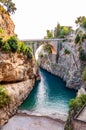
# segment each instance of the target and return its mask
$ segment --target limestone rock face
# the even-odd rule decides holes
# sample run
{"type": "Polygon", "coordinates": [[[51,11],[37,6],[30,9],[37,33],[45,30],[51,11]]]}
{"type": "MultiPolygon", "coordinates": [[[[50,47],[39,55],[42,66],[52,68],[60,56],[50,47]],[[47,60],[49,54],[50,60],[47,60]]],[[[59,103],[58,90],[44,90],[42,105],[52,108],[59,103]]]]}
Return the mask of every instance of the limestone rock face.
{"type": "Polygon", "coordinates": [[[9,104],[4,107],[5,108],[0,109],[0,126],[4,125],[4,123],[6,123],[10,117],[16,113],[18,107],[26,98],[33,88],[35,81],[35,79],[28,79],[28,80],[12,84],[3,85],[4,89],[5,87],[6,89],[7,90],[9,95],[10,95],[11,99],[9,104]]]}
{"type": "Polygon", "coordinates": [[[10,17],[10,16],[2,6],[0,4],[0,28],[4,30],[5,31],[5,35],[14,35],[14,30],[15,26],[11,18],[10,17]]]}
{"type": "Polygon", "coordinates": [[[77,96],[80,96],[82,94],[86,94],[86,81],[84,82],[83,83],[81,87],[78,91],[77,96]]]}
{"type": "Polygon", "coordinates": [[[11,116],[15,114],[17,109],[26,98],[33,88],[34,84],[37,78],[38,79],[39,79],[38,68],[38,67],[34,59],[27,59],[27,57],[21,53],[22,54],[14,53],[8,53],[0,52],[0,85],[1,83],[3,87],[7,90],[9,95],[11,99],[10,98],[10,103],[1,109],[0,110],[0,126],[4,125],[4,123],[6,123],[11,116]]]}
{"type": "Polygon", "coordinates": [[[44,55],[40,58],[39,56],[40,60],[40,65],[41,67],[55,75],[59,76],[60,77],[65,81],[66,81],[66,86],[70,88],[73,88],[77,90],[81,87],[82,82],[81,78],[80,65],[79,57],[78,46],[74,45],[76,44],[68,43],[63,43],[63,49],[59,52],[59,56],[58,61],[55,61],[55,54],[53,57],[53,54],[47,55],[46,56],[44,55]],[[69,50],[71,52],[68,54],[65,53],[65,49],[69,50]]]}
{"type": "Polygon", "coordinates": [[[22,55],[24,54],[11,53],[7,54],[9,53],[4,53],[0,52],[0,82],[13,82],[22,81],[36,77],[37,73],[37,67],[35,63],[36,62],[31,59],[27,59],[26,56],[22,55]]]}

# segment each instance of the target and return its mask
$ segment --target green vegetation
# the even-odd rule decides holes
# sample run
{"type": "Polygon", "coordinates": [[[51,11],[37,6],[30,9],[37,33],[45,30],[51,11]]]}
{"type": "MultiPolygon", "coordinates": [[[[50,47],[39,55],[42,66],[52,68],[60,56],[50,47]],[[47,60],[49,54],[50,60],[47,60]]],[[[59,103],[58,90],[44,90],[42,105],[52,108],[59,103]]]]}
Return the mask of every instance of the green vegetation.
{"type": "Polygon", "coordinates": [[[86,67],[85,67],[82,73],[82,80],[85,81],[86,81],[86,67]]]}
{"type": "Polygon", "coordinates": [[[69,104],[70,111],[73,110],[73,115],[77,114],[77,113],[80,109],[86,102],[86,95],[84,94],[79,95],[81,96],[74,98],[76,99],[71,99],[70,103],[69,104]]]}
{"type": "Polygon", "coordinates": [[[52,53],[52,49],[51,49],[50,45],[47,44],[43,46],[43,49],[49,53],[49,54],[52,53]]]}
{"type": "Polygon", "coordinates": [[[26,54],[28,58],[32,58],[32,50],[29,46],[25,48],[25,54],[26,54]]]}
{"type": "Polygon", "coordinates": [[[14,36],[10,37],[7,41],[7,42],[10,48],[13,53],[17,51],[18,47],[18,41],[16,37],[14,36]]]}
{"type": "Polygon", "coordinates": [[[70,51],[67,49],[64,50],[65,54],[70,54],[70,51]]]}
{"type": "Polygon", "coordinates": [[[10,99],[10,95],[9,97],[8,93],[4,87],[0,85],[0,108],[2,108],[9,103],[10,99]]]}
{"type": "Polygon", "coordinates": [[[79,52],[79,56],[80,60],[85,61],[86,61],[86,54],[82,48],[81,48],[79,52]]]}
{"type": "Polygon", "coordinates": [[[83,24],[84,20],[86,20],[86,17],[84,16],[81,16],[77,17],[77,19],[75,21],[76,24],[80,26],[83,24]]]}
{"type": "Polygon", "coordinates": [[[65,25],[61,30],[60,34],[61,36],[62,37],[67,36],[69,34],[69,30],[67,26],[66,28],[65,25]]]}
{"type": "Polygon", "coordinates": [[[78,33],[75,38],[75,44],[76,44],[80,43],[80,37],[78,33]]]}
{"type": "Polygon", "coordinates": [[[86,38],[86,33],[84,33],[81,38],[82,43],[86,38]]]}
{"type": "Polygon", "coordinates": [[[85,18],[82,23],[82,25],[86,30],[86,18],[85,18]]]}
{"type": "Polygon", "coordinates": [[[1,27],[0,29],[0,33],[3,33],[4,31],[1,27]]]}
{"type": "Polygon", "coordinates": [[[71,99],[71,100],[69,104],[69,115],[67,121],[65,125],[65,130],[69,130],[67,129],[72,130],[73,130],[72,122],[75,116],[86,102],[86,94],[81,94],[81,95],[75,98],[76,99],[71,99]]]}
{"type": "Polygon", "coordinates": [[[76,36],[75,39],[74,43],[75,41],[75,44],[81,44],[86,38],[86,34],[81,31],[79,31],[76,36]]]}
{"type": "Polygon", "coordinates": [[[32,51],[30,47],[28,47],[22,42],[17,39],[17,37],[13,36],[10,37],[10,38],[4,41],[3,38],[0,38],[0,50],[5,52],[9,52],[16,53],[14,52],[20,53],[24,53],[22,54],[27,55],[28,58],[32,58],[32,51]]]}
{"type": "MultiPolygon", "coordinates": [[[[12,2],[12,0],[0,0],[0,3],[2,3],[2,5],[6,7],[7,11],[7,12],[11,14],[12,12],[12,14],[15,13],[16,10],[15,3],[12,2]]],[[[3,11],[5,11],[4,9],[3,11]]]]}
{"type": "Polygon", "coordinates": [[[64,38],[68,35],[72,33],[73,31],[72,27],[64,26],[62,26],[58,23],[56,27],[55,26],[54,30],[49,31],[51,30],[47,30],[47,36],[44,37],[46,38],[64,38]]]}
{"type": "Polygon", "coordinates": [[[81,26],[86,29],[86,17],[85,16],[82,16],[78,17],[75,21],[75,23],[79,26],[81,26]]]}
{"type": "Polygon", "coordinates": [[[47,32],[47,36],[44,38],[47,39],[53,38],[53,36],[52,31],[48,30],[45,32],[47,32]]]}

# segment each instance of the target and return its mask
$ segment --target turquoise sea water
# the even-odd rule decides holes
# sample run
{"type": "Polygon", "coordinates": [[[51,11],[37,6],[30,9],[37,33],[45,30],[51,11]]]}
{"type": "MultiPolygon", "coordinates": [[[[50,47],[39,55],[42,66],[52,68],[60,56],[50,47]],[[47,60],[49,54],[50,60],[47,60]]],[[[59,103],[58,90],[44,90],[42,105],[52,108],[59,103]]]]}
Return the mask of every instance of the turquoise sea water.
{"type": "Polygon", "coordinates": [[[68,112],[69,107],[68,106],[70,99],[74,98],[76,95],[76,91],[71,89],[69,89],[64,85],[66,85],[64,81],[61,78],[57,77],[42,69],[40,69],[41,81],[37,82],[36,83],[34,87],[34,88],[30,94],[24,102],[20,107],[21,110],[28,110],[32,112],[44,114],[48,113],[51,114],[58,113],[58,112],[63,114],[64,112],[64,114],[68,112]]]}

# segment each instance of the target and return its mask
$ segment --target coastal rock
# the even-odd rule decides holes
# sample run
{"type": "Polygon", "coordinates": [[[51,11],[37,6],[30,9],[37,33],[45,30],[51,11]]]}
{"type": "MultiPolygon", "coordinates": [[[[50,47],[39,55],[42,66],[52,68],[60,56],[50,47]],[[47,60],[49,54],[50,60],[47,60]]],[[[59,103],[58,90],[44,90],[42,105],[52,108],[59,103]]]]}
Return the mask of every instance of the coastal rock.
{"type": "Polygon", "coordinates": [[[10,53],[0,52],[0,84],[7,90],[9,95],[11,99],[9,104],[4,107],[5,108],[0,109],[0,125],[4,125],[4,123],[6,123],[9,119],[10,117],[16,113],[18,106],[22,105],[21,104],[26,98],[33,88],[35,81],[40,78],[38,70],[38,67],[36,63],[35,59],[27,59],[27,57],[21,53],[22,54],[14,53],[10,53]]]}
{"type": "Polygon", "coordinates": [[[29,79],[31,79],[37,77],[37,69],[38,69],[34,60],[30,59],[26,59],[28,58],[22,54],[14,53],[4,53],[0,52],[0,82],[12,82],[23,81],[29,79]]]}
{"type": "Polygon", "coordinates": [[[9,104],[4,107],[5,108],[0,109],[0,126],[4,125],[8,120],[11,116],[15,114],[19,105],[24,101],[33,88],[35,82],[35,78],[34,80],[32,79],[28,79],[28,80],[17,83],[11,84],[3,85],[4,89],[5,87],[6,89],[7,90],[9,95],[10,95],[11,99],[9,104]]]}
{"type": "Polygon", "coordinates": [[[83,83],[81,87],[78,91],[77,96],[80,96],[82,94],[86,94],[86,81],[84,82],[83,83]]]}
{"type": "Polygon", "coordinates": [[[77,46],[73,43],[69,44],[71,43],[63,43],[63,47],[61,51],[59,53],[59,57],[57,62],[53,62],[53,57],[54,57],[54,61],[55,60],[55,56],[52,55],[55,55],[53,54],[48,54],[45,56],[44,54],[43,57],[39,57],[40,62],[39,62],[41,67],[55,75],[61,77],[65,82],[66,80],[66,86],[70,88],[73,88],[77,90],[81,87],[82,81],[81,76],[80,65],[79,54],[78,50],[79,46],[77,46]],[[69,50],[70,53],[68,54],[65,53],[65,49],[69,50]]]}
{"type": "Polygon", "coordinates": [[[4,37],[14,35],[14,30],[15,26],[11,18],[10,17],[10,16],[6,10],[0,5],[0,29],[3,29],[4,31],[4,32],[0,34],[1,35],[2,35],[2,37],[6,36],[4,37]],[[5,35],[2,34],[4,34],[5,32],[5,35]]]}

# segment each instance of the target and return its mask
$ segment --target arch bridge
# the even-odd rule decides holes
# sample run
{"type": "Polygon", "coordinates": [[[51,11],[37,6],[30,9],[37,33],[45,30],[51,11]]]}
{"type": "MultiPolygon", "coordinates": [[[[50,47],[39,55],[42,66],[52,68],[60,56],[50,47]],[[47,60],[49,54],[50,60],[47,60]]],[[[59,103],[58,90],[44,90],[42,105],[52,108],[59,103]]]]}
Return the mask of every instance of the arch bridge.
{"type": "Polygon", "coordinates": [[[49,44],[53,46],[53,49],[54,47],[57,53],[55,55],[57,60],[58,58],[59,52],[62,48],[62,44],[65,39],[63,38],[57,38],[55,39],[24,39],[20,40],[23,41],[26,45],[31,47],[33,52],[33,55],[35,55],[36,50],[42,45],[45,43],[49,44]]]}

